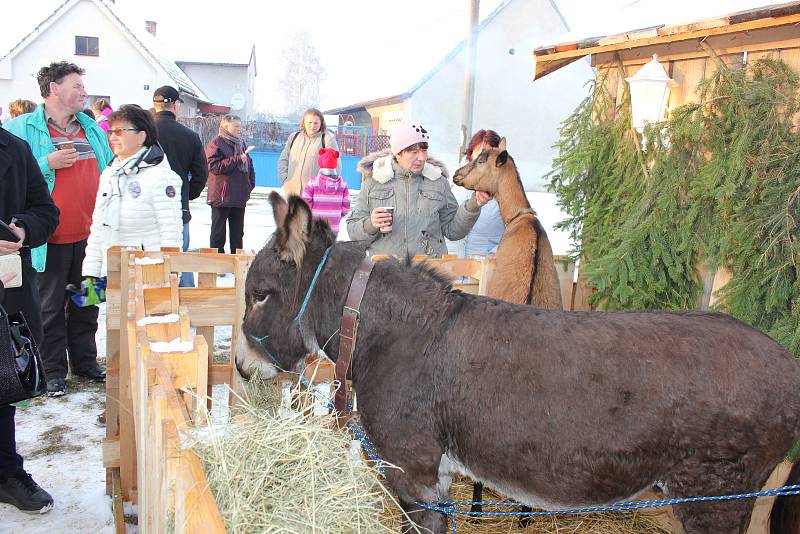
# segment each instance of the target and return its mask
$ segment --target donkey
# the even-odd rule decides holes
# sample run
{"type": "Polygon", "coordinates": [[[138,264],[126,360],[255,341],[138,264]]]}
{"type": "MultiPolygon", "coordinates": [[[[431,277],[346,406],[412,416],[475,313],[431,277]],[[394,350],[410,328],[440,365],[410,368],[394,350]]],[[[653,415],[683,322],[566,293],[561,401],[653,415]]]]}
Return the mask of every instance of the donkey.
{"type": "MultiPolygon", "coordinates": [[[[387,482],[414,523],[437,534],[447,532],[447,517],[418,504],[446,498],[453,474],[464,474],[528,505],[546,509],[599,505],[628,498],[654,486],[671,498],[757,491],[800,436],[800,363],[768,336],[727,315],[709,312],[568,312],[518,305],[453,290],[448,280],[427,265],[389,260],[375,263],[360,308],[360,327],[350,370],[363,424],[381,456],[401,469],[387,469],[387,482]]],[[[236,367],[245,379],[255,371],[268,378],[281,369],[292,369],[301,358],[324,347],[333,361],[339,359],[339,322],[351,280],[365,257],[367,242],[337,242],[326,222],[313,221],[309,207],[297,196],[285,201],[276,193],[270,194],[277,230],[253,260],[245,282],[245,310],[236,355],[236,367]]],[[[753,502],[738,500],[709,503],[691,502],[674,508],[687,534],[743,533],[753,502]]]]}
{"type": "Polygon", "coordinates": [[[453,178],[455,184],[469,189],[488,192],[496,198],[506,227],[497,250],[495,268],[488,284],[487,295],[496,298],[519,304],[531,304],[538,307],[552,309],[562,309],[562,301],[559,281],[549,240],[545,231],[526,197],[515,163],[506,150],[506,141],[504,137],[497,148],[488,148],[470,163],[458,169],[453,178]]]}

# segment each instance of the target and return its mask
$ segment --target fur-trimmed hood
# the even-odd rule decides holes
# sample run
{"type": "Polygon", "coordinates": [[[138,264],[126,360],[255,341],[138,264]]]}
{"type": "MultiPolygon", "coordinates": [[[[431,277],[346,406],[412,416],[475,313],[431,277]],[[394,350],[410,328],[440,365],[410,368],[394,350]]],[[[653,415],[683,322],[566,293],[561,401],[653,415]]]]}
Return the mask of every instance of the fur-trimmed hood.
{"type": "MultiPolygon", "coordinates": [[[[395,161],[393,155],[390,150],[379,151],[366,155],[358,164],[358,171],[362,173],[365,177],[371,178],[379,183],[385,183],[394,177],[396,170],[400,168],[395,161]]],[[[449,178],[449,173],[444,163],[429,156],[424,167],[421,172],[421,175],[428,180],[435,181],[442,177],[449,178]]]]}

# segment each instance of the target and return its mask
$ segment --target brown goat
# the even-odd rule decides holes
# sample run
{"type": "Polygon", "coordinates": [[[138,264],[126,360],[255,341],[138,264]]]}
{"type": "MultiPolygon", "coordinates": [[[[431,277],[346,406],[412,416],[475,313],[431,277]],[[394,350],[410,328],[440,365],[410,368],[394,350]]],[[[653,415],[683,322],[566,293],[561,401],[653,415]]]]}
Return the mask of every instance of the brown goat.
{"type": "Polygon", "coordinates": [[[527,199],[514,161],[506,150],[506,142],[504,137],[497,148],[488,148],[470,163],[458,169],[454,176],[454,183],[468,189],[489,192],[497,200],[502,218],[506,226],[496,254],[496,264],[487,289],[487,296],[519,304],[530,304],[541,308],[562,309],[561,292],[550,243],[546,233],[527,199]]]}

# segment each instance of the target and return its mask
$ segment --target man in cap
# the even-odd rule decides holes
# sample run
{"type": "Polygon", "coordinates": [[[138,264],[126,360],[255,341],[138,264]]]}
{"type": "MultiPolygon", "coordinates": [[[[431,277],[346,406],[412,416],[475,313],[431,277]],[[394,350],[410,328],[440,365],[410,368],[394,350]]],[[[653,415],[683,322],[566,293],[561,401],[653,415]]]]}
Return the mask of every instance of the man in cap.
{"type": "MultiPolygon", "coordinates": [[[[183,223],[183,251],[189,250],[189,222],[191,217],[188,201],[198,197],[205,187],[208,175],[208,169],[203,145],[197,133],[176,121],[176,115],[179,104],[183,102],[178,91],[170,86],[162,86],[154,92],[153,101],[158,138],[173,171],[181,177],[182,181],[181,195],[183,223]]],[[[193,273],[182,273],[179,286],[190,287],[194,286],[193,273]]]]}

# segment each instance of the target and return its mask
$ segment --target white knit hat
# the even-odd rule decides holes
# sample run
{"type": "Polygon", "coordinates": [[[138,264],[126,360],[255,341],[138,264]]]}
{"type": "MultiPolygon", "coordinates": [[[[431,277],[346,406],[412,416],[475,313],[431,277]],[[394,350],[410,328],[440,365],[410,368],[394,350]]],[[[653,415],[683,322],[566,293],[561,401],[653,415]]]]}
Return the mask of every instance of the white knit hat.
{"type": "Polygon", "coordinates": [[[404,121],[392,127],[390,131],[390,146],[392,153],[396,155],[408,147],[418,143],[429,143],[429,136],[426,129],[417,121],[411,120],[404,121]]]}

